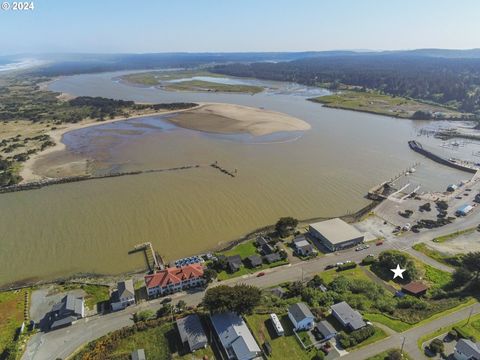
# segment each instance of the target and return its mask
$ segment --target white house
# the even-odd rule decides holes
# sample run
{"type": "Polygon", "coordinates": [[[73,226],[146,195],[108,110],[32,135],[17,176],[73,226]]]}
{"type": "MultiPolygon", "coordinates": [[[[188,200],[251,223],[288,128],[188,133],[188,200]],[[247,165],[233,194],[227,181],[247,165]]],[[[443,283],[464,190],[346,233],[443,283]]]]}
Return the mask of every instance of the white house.
{"type": "Polygon", "coordinates": [[[117,290],[112,293],[111,306],[113,311],[121,310],[135,303],[135,292],[133,283],[132,279],[122,281],[117,283],[117,290]]]}
{"type": "Polygon", "coordinates": [[[292,322],[294,326],[295,331],[306,330],[312,329],[314,325],[314,317],[307,305],[304,303],[297,303],[289,306],[288,311],[288,317],[292,322]]]}
{"type": "Polygon", "coordinates": [[[457,360],[480,360],[480,344],[472,342],[471,340],[465,339],[460,339],[457,343],[455,347],[454,354],[454,358],[457,360]]]}

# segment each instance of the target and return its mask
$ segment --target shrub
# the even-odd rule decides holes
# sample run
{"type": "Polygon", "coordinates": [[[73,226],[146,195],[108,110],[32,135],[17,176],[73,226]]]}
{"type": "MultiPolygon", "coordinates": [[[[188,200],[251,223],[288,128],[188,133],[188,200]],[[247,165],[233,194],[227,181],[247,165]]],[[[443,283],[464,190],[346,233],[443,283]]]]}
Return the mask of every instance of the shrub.
{"type": "Polygon", "coordinates": [[[352,269],[357,267],[357,264],[353,262],[349,263],[346,263],[342,265],[338,266],[336,271],[338,272],[347,270],[352,269]]]}
{"type": "Polygon", "coordinates": [[[438,339],[433,339],[430,344],[429,346],[429,350],[433,353],[436,354],[440,354],[444,352],[444,344],[442,340],[438,339]]]}

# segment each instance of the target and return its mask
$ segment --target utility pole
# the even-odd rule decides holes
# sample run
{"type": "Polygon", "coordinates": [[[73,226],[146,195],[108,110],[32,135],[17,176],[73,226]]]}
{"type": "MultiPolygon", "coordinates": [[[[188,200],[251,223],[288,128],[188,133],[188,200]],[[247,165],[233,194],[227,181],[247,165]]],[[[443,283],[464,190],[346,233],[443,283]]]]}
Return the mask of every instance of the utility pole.
{"type": "Polygon", "coordinates": [[[403,359],[404,356],[403,352],[405,341],[406,341],[406,337],[403,337],[403,340],[401,348],[401,355],[403,359]]]}
{"type": "Polygon", "coordinates": [[[468,325],[471,319],[472,313],[473,315],[473,311],[474,309],[472,305],[470,312],[466,325],[468,325]]]}

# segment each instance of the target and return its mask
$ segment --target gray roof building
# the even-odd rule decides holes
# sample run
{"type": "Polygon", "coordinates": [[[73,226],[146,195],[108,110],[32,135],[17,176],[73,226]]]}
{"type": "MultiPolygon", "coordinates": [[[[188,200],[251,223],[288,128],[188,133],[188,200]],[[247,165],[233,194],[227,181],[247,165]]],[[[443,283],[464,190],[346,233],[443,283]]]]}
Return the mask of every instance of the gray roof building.
{"type": "Polygon", "coordinates": [[[222,347],[227,358],[234,360],[250,360],[261,356],[261,351],[253,336],[242,318],[236,314],[231,312],[223,313],[211,315],[211,321],[222,347]]]}
{"type": "Polygon", "coordinates": [[[295,303],[297,304],[293,304],[288,307],[288,311],[295,320],[298,323],[307,318],[314,318],[314,317],[307,305],[304,303],[295,303]]]}
{"type": "Polygon", "coordinates": [[[177,320],[176,322],[178,331],[183,345],[191,351],[194,351],[206,347],[208,343],[207,337],[203,329],[199,316],[195,314],[193,314],[177,320]]]}
{"type": "Polygon", "coordinates": [[[240,255],[234,255],[226,258],[227,266],[229,270],[229,271],[234,272],[238,271],[242,265],[242,260],[240,255]]]}
{"type": "Polygon", "coordinates": [[[304,256],[312,254],[314,251],[314,247],[309,243],[304,235],[300,235],[293,240],[293,248],[294,246],[296,252],[304,256]]]}
{"type": "Polygon", "coordinates": [[[281,260],[281,257],[279,253],[274,253],[270,254],[263,256],[264,261],[270,264],[281,260]]]}
{"type": "Polygon", "coordinates": [[[340,321],[343,326],[351,329],[352,330],[357,330],[367,325],[366,324],[363,319],[362,315],[357,311],[351,308],[349,304],[344,301],[339,303],[332,305],[331,310],[332,308],[332,313],[336,319],[340,321]]]}
{"type": "Polygon", "coordinates": [[[454,357],[459,360],[465,360],[463,359],[472,360],[480,360],[480,345],[475,343],[470,340],[466,339],[460,339],[455,346],[454,357]]]}
{"type": "Polygon", "coordinates": [[[318,323],[317,323],[315,327],[315,331],[319,334],[321,334],[324,340],[328,340],[334,337],[337,333],[334,327],[327,321],[324,320],[318,323]]]}
{"type": "Polygon", "coordinates": [[[146,360],[146,358],[145,354],[144,349],[137,349],[132,352],[131,355],[132,360],[146,360]]]}
{"type": "Polygon", "coordinates": [[[68,294],[58,303],[53,306],[50,315],[50,328],[53,329],[69,325],[74,321],[80,318],[84,317],[84,298],[78,298],[70,294],[68,294]]]}
{"type": "Polygon", "coordinates": [[[253,255],[249,256],[246,259],[246,260],[252,268],[253,267],[261,266],[263,262],[261,256],[256,254],[253,255]]]}
{"type": "Polygon", "coordinates": [[[135,296],[135,292],[132,278],[124,281],[118,282],[117,287],[118,294],[119,298],[131,298],[135,296]]]}
{"type": "Polygon", "coordinates": [[[321,241],[323,245],[327,247],[329,250],[334,251],[355,245],[363,242],[365,236],[353,226],[338,218],[334,218],[329,220],[315,223],[309,225],[309,233],[313,236],[321,241]]]}

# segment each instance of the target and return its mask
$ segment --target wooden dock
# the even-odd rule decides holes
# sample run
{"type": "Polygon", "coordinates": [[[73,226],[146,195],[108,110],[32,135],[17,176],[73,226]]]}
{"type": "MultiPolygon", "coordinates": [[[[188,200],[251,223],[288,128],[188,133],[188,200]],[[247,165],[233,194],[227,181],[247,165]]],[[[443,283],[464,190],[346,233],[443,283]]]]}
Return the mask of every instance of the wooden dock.
{"type": "Polygon", "coordinates": [[[138,244],[134,246],[133,250],[128,251],[130,255],[137,252],[144,252],[146,262],[148,267],[150,271],[163,270],[164,268],[164,264],[162,259],[159,254],[155,251],[151,242],[145,242],[147,243],[138,244]]]}

